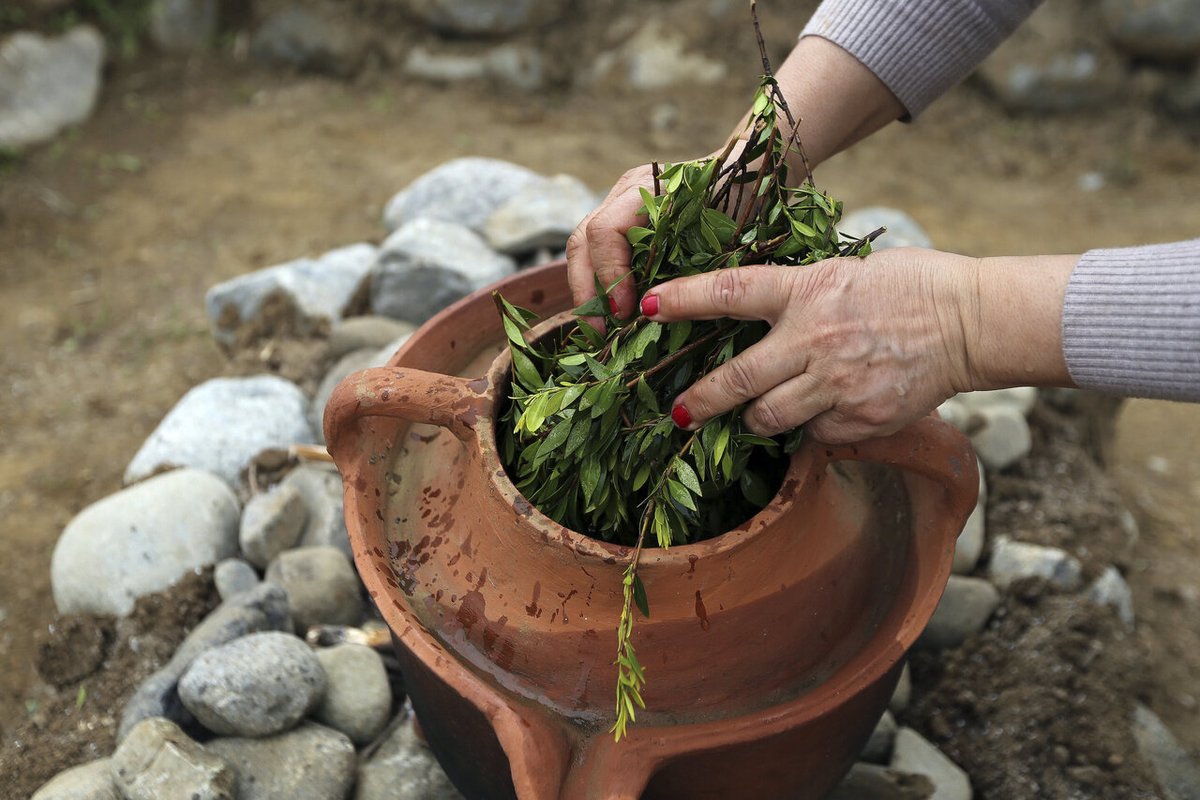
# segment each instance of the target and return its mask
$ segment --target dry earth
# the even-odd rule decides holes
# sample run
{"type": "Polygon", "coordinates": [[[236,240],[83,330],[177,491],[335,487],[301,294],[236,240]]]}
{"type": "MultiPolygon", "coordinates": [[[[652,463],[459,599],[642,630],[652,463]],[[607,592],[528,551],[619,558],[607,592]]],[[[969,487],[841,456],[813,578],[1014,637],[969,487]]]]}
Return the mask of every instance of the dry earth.
{"type": "MultiPolygon", "coordinates": [[[[601,190],[634,163],[707,153],[726,135],[750,89],[748,81],[678,94],[678,126],[654,133],[646,122],[664,98],[601,90],[521,95],[486,87],[436,87],[377,71],[351,84],[270,74],[214,57],[164,63],[156,59],[120,64],[109,77],[99,110],[85,126],[21,160],[0,165],[0,368],[5,384],[0,407],[0,736],[49,696],[33,669],[34,634],[54,615],[47,567],[58,532],[81,507],[118,489],[124,466],[162,416],[190,386],[230,369],[207,334],[201,297],[208,286],[238,273],[385,233],[378,221],[383,201],[425,170],[447,158],[475,154],[505,158],[548,173],[571,172],[601,190]]],[[[1086,248],[1200,236],[1198,132],[1134,108],[1113,108],[1102,116],[1027,120],[1008,118],[971,87],[958,89],[913,125],[896,125],[821,168],[817,177],[852,209],[870,204],[896,205],[912,213],[943,249],[978,255],[1081,251],[1086,248]],[[1077,185],[1081,174],[1095,171],[1108,176],[1107,189],[1086,193],[1077,185]]],[[[1143,527],[1131,576],[1141,625],[1138,636],[1152,654],[1151,705],[1194,751],[1200,744],[1200,408],[1139,400],[1127,405],[1119,421],[1115,471],[1143,527]]],[[[748,57],[732,74],[754,75],[755,65],[748,57]]]]}

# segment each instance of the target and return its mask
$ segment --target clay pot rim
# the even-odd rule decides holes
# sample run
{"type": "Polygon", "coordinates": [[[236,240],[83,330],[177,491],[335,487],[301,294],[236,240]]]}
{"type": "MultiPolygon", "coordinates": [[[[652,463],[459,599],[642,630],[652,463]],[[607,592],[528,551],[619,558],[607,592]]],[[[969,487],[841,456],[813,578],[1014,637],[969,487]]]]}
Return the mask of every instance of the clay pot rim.
{"type": "MultiPolygon", "coordinates": [[[[506,339],[505,345],[486,372],[487,387],[479,394],[484,399],[488,414],[480,416],[474,430],[475,444],[491,486],[511,508],[527,520],[550,546],[565,546],[582,558],[602,563],[626,563],[634,552],[634,547],[610,542],[579,532],[557,523],[524,497],[516,487],[500,459],[496,438],[497,420],[500,409],[500,393],[509,383],[512,359],[506,339]]],[[[794,489],[801,484],[810,460],[792,457],[789,463],[781,486],[767,505],[738,526],[708,539],[664,548],[651,543],[644,547],[639,560],[642,566],[688,566],[696,560],[731,551],[746,545],[787,511],[793,502],[794,489]]],[[[572,311],[566,310],[540,321],[531,330],[535,340],[560,329],[577,319],[572,311]]],[[[406,347],[397,353],[397,358],[407,351],[406,347]]]]}

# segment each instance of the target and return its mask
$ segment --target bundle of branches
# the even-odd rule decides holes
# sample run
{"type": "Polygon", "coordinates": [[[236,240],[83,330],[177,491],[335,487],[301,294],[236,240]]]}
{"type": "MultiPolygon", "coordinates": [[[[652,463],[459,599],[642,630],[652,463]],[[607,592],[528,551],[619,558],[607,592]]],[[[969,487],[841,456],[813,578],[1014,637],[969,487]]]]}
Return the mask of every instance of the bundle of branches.
{"type": "MultiPolygon", "coordinates": [[[[693,433],[675,427],[669,414],[673,398],[691,383],[760,340],[767,331],[766,323],[728,319],[662,324],[640,316],[624,322],[611,314],[607,287],[596,284],[596,297],[578,308],[574,327],[535,343],[525,339],[535,315],[496,296],[513,358],[512,394],[497,435],[503,459],[520,492],[548,516],[571,529],[635,547],[624,581],[625,605],[618,628],[616,736],[619,740],[640,706],[645,676],[632,647],[633,605],[649,616],[646,593],[637,575],[637,559],[649,533],[661,548],[714,536],[742,522],[770,501],[783,467],[782,454],[799,443],[799,430],[771,439],[752,434],[743,424],[739,408],[710,420],[693,433]],[[589,324],[585,318],[603,318],[604,332],[589,324]]],[[[835,256],[865,255],[877,233],[844,244],[836,229],[843,205],[815,187],[786,105],[764,58],[766,72],[755,95],[746,140],[734,139],[720,157],[654,167],[654,192],[642,189],[647,226],[629,229],[633,279],[641,291],[681,276],[762,263],[797,267],[835,256]],[[788,155],[798,154],[807,174],[799,186],[788,185],[788,155]],[[780,115],[789,120],[790,137],[781,132],[780,115]]]]}

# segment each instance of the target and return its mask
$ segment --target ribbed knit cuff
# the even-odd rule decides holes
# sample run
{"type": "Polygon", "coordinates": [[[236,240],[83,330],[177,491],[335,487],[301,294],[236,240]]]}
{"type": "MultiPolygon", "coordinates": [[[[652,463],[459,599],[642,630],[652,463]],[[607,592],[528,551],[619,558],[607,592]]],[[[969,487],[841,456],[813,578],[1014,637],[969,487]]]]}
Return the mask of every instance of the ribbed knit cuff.
{"type": "Polygon", "coordinates": [[[1034,10],[1041,0],[826,0],[818,8],[800,35],[820,36],[840,46],[864,64],[897,96],[911,117],[915,117],[936,99],[966,77],[1034,10]]]}
{"type": "Polygon", "coordinates": [[[1117,394],[1200,402],[1200,239],[1177,243],[1129,248],[1093,250],[1082,255],[1069,280],[1063,311],[1063,349],[1070,375],[1080,387],[1117,394]]]}

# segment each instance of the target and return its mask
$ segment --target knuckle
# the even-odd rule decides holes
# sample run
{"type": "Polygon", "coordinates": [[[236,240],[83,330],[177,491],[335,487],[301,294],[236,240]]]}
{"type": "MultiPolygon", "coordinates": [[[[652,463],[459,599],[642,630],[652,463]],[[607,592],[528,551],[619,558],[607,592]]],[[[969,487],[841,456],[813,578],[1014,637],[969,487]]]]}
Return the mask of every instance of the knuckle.
{"type": "Polygon", "coordinates": [[[760,399],[752,405],[748,411],[751,427],[765,434],[772,434],[784,431],[793,426],[788,422],[782,409],[773,401],[765,399],[760,399]]]}
{"type": "Polygon", "coordinates": [[[755,371],[749,359],[743,356],[733,359],[725,364],[721,374],[723,388],[730,394],[740,400],[745,400],[755,396],[755,371]]]}
{"type": "Polygon", "coordinates": [[[570,234],[567,239],[565,249],[568,259],[573,259],[586,248],[587,239],[583,227],[589,223],[585,221],[570,234]]]}
{"type": "Polygon", "coordinates": [[[714,308],[721,311],[727,311],[737,308],[741,303],[747,293],[749,276],[744,268],[727,268],[714,273],[714,278],[709,284],[710,299],[714,308]]]}

